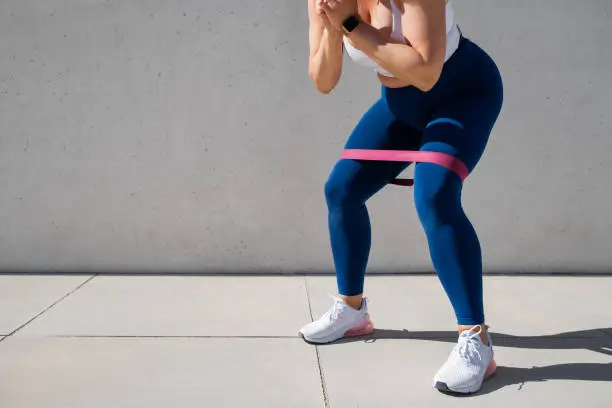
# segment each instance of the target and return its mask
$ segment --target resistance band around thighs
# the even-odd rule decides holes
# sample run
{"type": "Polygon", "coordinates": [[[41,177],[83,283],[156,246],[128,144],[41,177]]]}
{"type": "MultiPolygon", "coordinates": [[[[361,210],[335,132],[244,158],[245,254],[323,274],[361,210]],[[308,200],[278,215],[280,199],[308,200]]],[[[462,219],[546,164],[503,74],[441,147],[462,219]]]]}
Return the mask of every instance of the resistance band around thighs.
{"type": "MultiPolygon", "coordinates": [[[[462,161],[451,155],[439,152],[417,151],[383,150],[351,149],[345,149],[340,157],[343,159],[366,160],[375,161],[419,162],[433,163],[444,167],[458,174],[462,181],[466,179],[469,173],[467,166],[462,161]]],[[[391,184],[406,186],[411,186],[415,183],[413,179],[394,179],[391,184]]]]}
{"type": "MultiPolygon", "coordinates": [[[[444,167],[458,174],[463,182],[470,173],[467,167],[460,159],[448,154],[439,152],[419,151],[385,150],[351,149],[345,149],[340,157],[344,159],[379,161],[414,162],[423,162],[436,164],[444,167]]],[[[449,123],[458,127],[463,128],[462,124],[450,118],[440,118],[430,122],[426,127],[441,123],[449,123]]],[[[390,184],[405,186],[411,186],[415,183],[413,179],[394,179],[390,184]]]]}

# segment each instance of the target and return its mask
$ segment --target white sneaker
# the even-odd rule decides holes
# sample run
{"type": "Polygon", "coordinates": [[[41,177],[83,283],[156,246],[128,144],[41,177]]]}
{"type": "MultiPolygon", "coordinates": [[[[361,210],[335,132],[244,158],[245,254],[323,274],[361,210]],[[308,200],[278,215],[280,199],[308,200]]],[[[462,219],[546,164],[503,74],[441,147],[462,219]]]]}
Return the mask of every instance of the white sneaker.
{"type": "Polygon", "coordinates": [[[494,358],[493,348],[490,335],[487,332],[488,346],[484,345],[480,337],[482,327],[478,325],[469,330],[463,331],[459,337],[457,345],[453,349],[448,359],[435,376],[434,381],[434,387],[440,391],[467,394],[477,392],[481,387],[483,382],[496,372],[496,364],[494,358]]]}
{"type": "Polygon", "coordinates": [[[342,338],[354,337],[367,335],[372,333],[374,329],[367,310],[367,302],[365,298],[362,300],[362,304],[360,310],[355,310],[338,297],[330,296],[334,299],[334,303],[330,309],[317,320],[306,325],[300,329],[299,334],[307,343],[320,344],[330,343],[342,338]]]}

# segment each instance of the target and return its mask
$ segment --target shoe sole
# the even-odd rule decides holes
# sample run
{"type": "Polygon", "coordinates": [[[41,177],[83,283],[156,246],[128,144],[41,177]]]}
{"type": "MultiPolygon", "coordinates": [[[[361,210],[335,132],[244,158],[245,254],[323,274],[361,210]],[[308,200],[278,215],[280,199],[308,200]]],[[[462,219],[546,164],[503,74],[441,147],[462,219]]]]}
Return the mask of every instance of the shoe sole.
{"type": "Polygon", "coordinates": [[[307,337],[301,332],[298,333],[299,337],[301,337],[306,343],[314,345],[321,344],[330,344],[341,339],[352,338],[360,337],[369,335],[374,332],[374,326],[368,314],[366,314],[363,322],[357,326],[346,331],[342,336],[338,337],[335,335],[324,338],[318,339],[311,339],[307,337]]]}
{"type": "Polygon", "coordinates": [[[465,389],[450,389],[445,382],[437,381],[435,382],[434,387],[439,391],[445,394],[454,395],[469,395],[477,393],[481,388],[483,383],[495,375],[497,367],[494,358],[487,368],[483,379],[477,387],[465,389]]]}

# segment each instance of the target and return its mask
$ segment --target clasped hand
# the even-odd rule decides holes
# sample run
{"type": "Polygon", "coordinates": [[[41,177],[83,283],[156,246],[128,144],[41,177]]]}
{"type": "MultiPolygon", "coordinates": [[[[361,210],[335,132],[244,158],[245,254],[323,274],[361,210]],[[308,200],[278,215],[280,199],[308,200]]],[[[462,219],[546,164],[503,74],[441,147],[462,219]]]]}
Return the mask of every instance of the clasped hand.
{"type": "Polygon", "coordinates": [[[357,0],[317,0],[317,10],[323,19],[327,28],[332,28],[339,31],[342,30],[342,25],[345,20],[352,15],[357,14],[357,0]]]}

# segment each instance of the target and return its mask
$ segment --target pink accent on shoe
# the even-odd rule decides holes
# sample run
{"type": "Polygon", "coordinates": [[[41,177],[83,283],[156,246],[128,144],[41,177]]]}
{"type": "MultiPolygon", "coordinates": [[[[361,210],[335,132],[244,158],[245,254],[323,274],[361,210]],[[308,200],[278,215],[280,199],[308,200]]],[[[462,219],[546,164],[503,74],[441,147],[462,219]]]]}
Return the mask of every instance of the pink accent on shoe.
{"type": "Polygon", "coordinates": [[[366,314],[364,320],[357,326],[347,331],[344,335],[345,338],[365,336],[370,334],[374,332],[374,327],[369,315],[370,314],[366,314]]]}
{"type": "Polygon", "coordinates": [[[492,376],[496,371],[497,366],[496,365],[495,359],[493,358],[490,363],[485,373],[485,379],[486,379],[492,376]]]}

